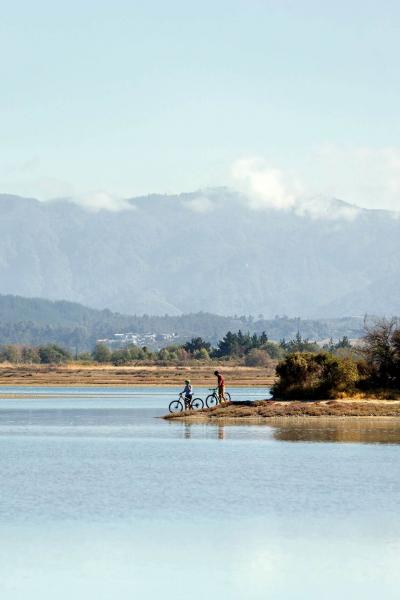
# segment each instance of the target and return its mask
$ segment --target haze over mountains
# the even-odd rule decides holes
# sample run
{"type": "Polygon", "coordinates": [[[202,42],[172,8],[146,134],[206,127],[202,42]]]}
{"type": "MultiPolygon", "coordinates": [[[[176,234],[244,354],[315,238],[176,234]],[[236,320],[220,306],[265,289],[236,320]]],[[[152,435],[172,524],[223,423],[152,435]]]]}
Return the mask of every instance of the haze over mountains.
{"type": "Polygon", "coordinates": [[[360,209],[339,200],[322,198],[300,202],[288,210],[279,210],[255,203],[239,193],[222,188],[175,196],[153,195],[128,200],[102,210],[88,208],[67,200],[46,202],[0,194],[0,293],[77,301],[96,308],[107,308],[129,314],[177,314],[202,311],[228,315],[251,314],[272,317],[276,314],[307,317],[333,317],[368,313],[381,314],[400,314],[400,215],[394,212],[360,209]]]}

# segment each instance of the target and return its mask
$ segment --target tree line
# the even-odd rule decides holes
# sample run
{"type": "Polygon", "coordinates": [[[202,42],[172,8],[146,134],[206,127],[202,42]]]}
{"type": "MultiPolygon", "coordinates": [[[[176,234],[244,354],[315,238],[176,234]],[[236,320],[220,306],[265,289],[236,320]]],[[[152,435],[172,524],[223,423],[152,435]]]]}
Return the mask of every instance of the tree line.
{"type": "MultiPolygon", "coordinates": [[[[179,364],[195,361],[207,362],[212,360],[231,361],[249,366],[263,366],[272,368],[278,361],[283,359],[288,353],[319,350],[319,346],[314,342],[302,337],[299,333],[292,339],[287,341],[283,339],[280,343],[269,340],[267,333],[263,330],[260,334],[240,331],[236,332],[228,331],[214,346],[209,342],[198,336],[182,344],[173,344],[158,350],[153,350],[145,346],[141,347],[131,344],[121,348],[111,349],[107,344],[101,343],[96,344],[92,351],[72,352],[66,348],[54,343],[36,346],[7,344],[0,347],[0,362],[5,362],[27,364],[60,364],[77,360],[85,362],[106,363],[116,365],[126,365],[139,362],[165,364],[179,364]]],[[[329,348],[332,352],[339,347],[350,346],[346,336],[335,345],[332,340],[329,348]]]]}
{"type": "Polygon", "coordinates": [[[347,334],[356,339],[362,332],[363,320],[355,317],[333,319],[305,320],[276,315],[274,319],[267,319],[261,314],[256,317],[249,315],[222,316],[203,312],[175,316],[167,315],[125,315],[106,310],[92,309],[76,303],[64,301],[53,301],[37,298],[27,298],[9,295],[0,295],[0,341],[3,345],[14,344],[30,346],[53,344],[68,348],[72,352],[91,352],[96,340],[110,338],[117,332],[130,332],[138,334],[152,333],[156,334],[175,333],[181,343],[187,340],[200,335],[215,347],[228,330],[236,332],[240,330],[261,335],[263,331],[268,331],[270,339],[293,339],[299,329],[309,339],[324,339],[331,335],[337,338],[347,334]]]}

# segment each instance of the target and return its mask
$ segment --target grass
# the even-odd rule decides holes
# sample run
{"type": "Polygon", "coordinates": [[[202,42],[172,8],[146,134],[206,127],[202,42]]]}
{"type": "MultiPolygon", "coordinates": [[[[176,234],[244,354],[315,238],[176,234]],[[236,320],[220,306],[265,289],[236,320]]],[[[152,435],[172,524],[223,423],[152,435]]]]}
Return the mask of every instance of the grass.
{"type": "Polygon", "coordinates": [[[170,366],[148,365],[124,366],[100,365],[84,365],[77,363],[72,363],[58,366],[54,365],[17,365],[6,363],[0,363],[0,385],[30,385],[53,386],[88,386],[92,385],[101,386],[129,385],[176,386],[183,385],[185,379],[191,379],[194,386],[216,387],[216,379],[213,373],[216,368],[223,371],[228,386],[261,386],[268,387],[273,384],[274,378],[267,374],[265,369],[261,367],[249,367],[230,365],[213,364],[197,366],[189,365],[170,366]]]}
{"type": "Polygon", "coordinates": [[[190,411],[166,415],[165,419],[187,418],[196,420],[201,419],[211,420],[228,419],[268,419],[276,417],[323,417],[327,416],[346,417],[372,417],[377,416],[400,417],[400,401],[376,401],[372,400],[356,401],[291,401],[279,402],[266,400],[256,402],[250,406],[243,406],[232,404],[224,405],[196,412],[190,411]]]}

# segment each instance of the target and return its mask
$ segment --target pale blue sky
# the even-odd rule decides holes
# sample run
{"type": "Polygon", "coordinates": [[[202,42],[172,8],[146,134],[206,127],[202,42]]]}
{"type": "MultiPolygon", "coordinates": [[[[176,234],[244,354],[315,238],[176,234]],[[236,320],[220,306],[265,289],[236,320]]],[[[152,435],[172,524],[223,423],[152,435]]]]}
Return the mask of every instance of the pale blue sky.
{"type": "Polygon", "coordinates": [[[288,1],[220,0],[154,2],[71,0],[67,3],[33,0],[2,4],[0,27],[0,191],[43,197],[87,193],[95,189],[123,196],[152,192],[178,192],[216,185],[235,185],[231,167],[240,159],[262,159],[262,168],[279,170],[281,182],[293,187],[295,180],[306,193],[332,193],[359,204],[400,208],[400,80],[398,58],[400,54],[400,7],[399,2],[358,0],[327,2],[307,0],[288,1]]]}

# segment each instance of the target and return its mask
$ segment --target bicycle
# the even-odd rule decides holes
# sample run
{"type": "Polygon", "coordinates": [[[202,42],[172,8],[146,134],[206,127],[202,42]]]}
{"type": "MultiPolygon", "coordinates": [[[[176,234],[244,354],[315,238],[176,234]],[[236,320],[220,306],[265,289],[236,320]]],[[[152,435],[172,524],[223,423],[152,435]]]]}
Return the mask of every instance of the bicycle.
{"type": "Polygon", "coordinates": [[[183,394],[179,394],[179,399],[172,401],[169,405],[169,413],[176,413],[181,412],[184,410],[201,410],[204,406],[204,401],[200,398],[193,398],[189,400],[183,397],[183,394]]]}
{"type": "MultiPolygon", "coordinates": [[[[218,388],[209,388],[209,390],[213,392],[213,393],[207,396],[205,401],[208,408],[210,408],[214,407],[220,402],[218,392],[218,388]]],[[[229,393],[225,391],[224,394],[225,399],[226,403],[231,402],[231,397],[229,393]]]]}

